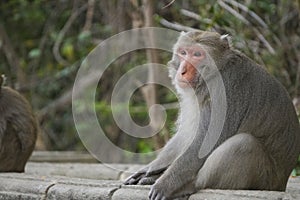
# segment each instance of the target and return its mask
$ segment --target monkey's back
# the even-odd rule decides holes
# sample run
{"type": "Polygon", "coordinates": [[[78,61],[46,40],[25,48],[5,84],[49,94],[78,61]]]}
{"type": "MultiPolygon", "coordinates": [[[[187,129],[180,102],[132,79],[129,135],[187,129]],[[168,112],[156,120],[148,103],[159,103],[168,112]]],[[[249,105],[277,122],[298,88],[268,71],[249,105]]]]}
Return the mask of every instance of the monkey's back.
{"type": "Polygon", "coordinates": [[[265,147],[278,167],[282,167],[286,174],[289,174],[295,165],[300,152],[300,132],[299,121],[296,114],[295,109],[288,93],[281,83],[278,81],[263,68],[247,57],[242,54],[237,55],[243,58],[241,62],[235,66],[239,73],[243,76],[242,82],[234,83],[235,84],[241,84],[241,87],[237,86],[236,91],[239,95],[239,97],[235,96],[235,99],[240,99],[237,101],[242,101],[249,102],[243,106],[245,106],[245,112],[243,113],[241,126],[239,131],[244,132],[249,132],[261,140],[261,142],[265,147]],[[245,90],[246,87],[249,90],[245,90]]]}
{"type": "Polygon", "coordinates": [[[26,163],[34,148],[37,135],[37,126],[35,118],[33,114],[30,106],[27,100],[17,92],[7,87],[2,87],[0,93],[0,171],[3,172],[13,171],[18,172],[23,172],[26,163]]]}

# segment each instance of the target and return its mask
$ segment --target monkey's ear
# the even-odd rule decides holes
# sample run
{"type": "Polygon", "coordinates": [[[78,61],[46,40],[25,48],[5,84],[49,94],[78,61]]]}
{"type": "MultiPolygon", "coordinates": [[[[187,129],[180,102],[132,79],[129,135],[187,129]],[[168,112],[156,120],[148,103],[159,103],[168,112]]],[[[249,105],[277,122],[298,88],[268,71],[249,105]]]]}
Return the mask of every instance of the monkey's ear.
{"type": "Polygon", "coordinates": [[[181,31],[180,36],[184,36],[186,33],[187,32],[181,31]]]}
{"type": "Polygon", "coordinates": [[[221,35],[220,39],[222,40],[226,39],[229,35],[227,34],[223,35],[221,35]]]}
{"type": "Polygon", "coordinates": [[[3,73],[0,77],[0,87],[5,85],[6,81],[6,77],[3,73]]]}
{"type": "Polygon", "coordinates": [[[226,42],[230,48],[232,46],[231,37],[230,38],[229,34],[225,34],[220,36],[220,40],[226,42]]]}

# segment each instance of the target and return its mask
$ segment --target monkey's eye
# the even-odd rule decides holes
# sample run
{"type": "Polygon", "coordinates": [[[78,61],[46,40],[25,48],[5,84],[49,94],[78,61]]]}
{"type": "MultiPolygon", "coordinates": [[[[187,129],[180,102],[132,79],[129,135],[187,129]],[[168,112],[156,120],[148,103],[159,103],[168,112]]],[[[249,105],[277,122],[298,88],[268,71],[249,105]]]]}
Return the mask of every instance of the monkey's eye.
{"type": "Polygon", "coordinates": [[[200,57],[202,55],[201,52],[198,51],[194,53],[195,58],[196,57],[200,57]]]}
{"type": "Polygon", "coordinates": [[[186,51],[184,50],[180,50],[179,54],[180,52],[180,55],[186,55],[186,51]]]}

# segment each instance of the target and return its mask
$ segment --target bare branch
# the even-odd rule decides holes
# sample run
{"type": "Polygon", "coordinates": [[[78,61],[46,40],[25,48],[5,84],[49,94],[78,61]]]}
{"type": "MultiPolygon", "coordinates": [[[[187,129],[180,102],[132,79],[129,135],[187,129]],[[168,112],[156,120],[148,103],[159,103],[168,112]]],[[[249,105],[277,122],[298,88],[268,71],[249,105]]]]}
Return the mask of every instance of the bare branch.
{"type": "Polygon", "coordinates": [[[280,24],[284,25],[285,24],[292,19],[296,17],[297,19],[298,14],[297,10],[293,10],[295,11],[292,11],[288,13],[285,14],[287,15],[282,16],[282,19],[280,20],[280,24]]]}
{"type": "Polygon", "coordinates": [[[75,20],[81,13],[87,9],[87,5],[85,3],[85,5],[81,7],[78,9],[74,9],[74,11],[69,18],[64,26],[59,33],[57,39],[54,44],[53,49],[53,53],[55,58],[61,65],[66,66],[70,64],[64,59],[62,57],[60,54],[59,49],[62,41],[66,33],[69,29],[75,20]]]}
{"type": "MultiPolygon", "coordinates": [[[[72,101],[73,88],[70,88],[68,91],[64,92],[64,94],[55,100],[50,104],[45,107],[39,111],[37,116],[38,116],[39,121],[42,122],[46,119],[51,110],[51,112],[56,112],[60,110],[62,110],[66,108],[66,106],[70,105],[72,101]]],[[[92,72],[87,75],[84,79],[80,80],[80,87],[76,89],[75,97],[82,93],[82,91],[86,90],[86,88],[87,88],[93,84],[98,81],[99,78],[98,73],[96,73],[92,71],[92,72]]]]}
{"type": "MultiPolygon", "coordinates": [[[[48,37],[49,37],[49,33],[50,33],[54,26],[52,21],[56,21],[58,15],[59,16],[60,16],[63,9],[64,8],[58,7],[57,8],[52,10],[50,16],[49,16],[44,24],[42,32],[42,35],[39,43],[38,48],[40,52],[39,57],[38,55],[37,59],[34,59],[31,65],[31,71],[35,72],[37,67],[41,66],[41,62],[44,50],[46,46],[48,37]]],[[[24,88],[24,87],[25,86],[21,87],[24,88]]],[[[31,81],[30,79],[29,81],[31,81]]],[[[27,85],[26,87],[28,87],[27,85]]]]}
{"type": "Polygon", "coordinates": [[[164,9],[172,5],[175,1],[176,0],[172,0],[172,1],[163,7],[162,9],[164,9]]]}
{"type": "Polygon", "coordinates": [[[274,55],[275,54],[275,50],[274,49],[270,44],[260,32],[257,28],[253,27],[253,29],[257,36],[264,45],[268,50],[270,53],[274,55]]]}
{"type": "Polygon", "coordinates": [[[162,18],[160,21],[160,23],[164,26],[169,28],[172,29],[179,31],[193,31],[198,30],[187,26],[186,26],[178,24],[172,23],[162,18]]]}
{"type": "Polygon", "coordinates": [[[244,17],[236,11],[231,7],[224,3],[222,0],[218,0],[218,4],[233,15],[247,25],[250,25],[250,22],[244,17]]]}
{"type": "MultiPolygon", "coordinates": [[[[218,4],[229,12],[237,18],[241,20],[244,23],[248,26],[252,24],[244,17],[236,11],[231,7],[226,4],[221,0],[218,0],[218,4]]],[[[258,29],[253,27],[253,29],[255,33],[259,39],[261,41],[271,54],[275,54],[275,50],[274,49],[270,44],[260,32],[258,29]]]]}
{"type": "Polygon", "coordinates": [[[253,18],[264,28],[268,28],[268,25],[254,12],[250,10],[249,9],[249,8],[240,3],[239,3],[234,0],[224,0],[224,1],[229,3],[232,4],[232,5],[237,7],[246,12],[253,18]]]}
{"type": "MultiPolygon", "coordinates": [[[[148,84],[143,87],[140,88],[141,91],[146,102],[148,108],[149,108],[157,103],[157,93],[155,84],[148,84]]],[[[145,27],[149,27],[153,26],[154,3],[154,1],[150,0],[149,0],[144,0],[143,3],[144,11],[145,27]]],[[[147,58],[149,62],[154,63],[159,63],[159,58],[156,50],[151,49],[147,49],[146,54],[147,52],[147,58]]],[[[159,129],[161,120],[161,115],[159,115],[159,112],[156,108],[154,111],[156,116],[150,123],[152,130],[156,130],[159,129]]],[[[156,82],[156,77],[159,72],[155,69],[151,67],[148,67],[148,81],[154,83],[156,82]]],[[[145,42],[152,45],[155,43],[154,38],[153,31],[149,30],[148,35],[147,33],[147,38],[145,38],[145,42]]],[[[157,135],[155,138],[155,144],[158,149],[161,146],[160,139],[157,135]]]]}
{"type": "Polygon", "coordinates": [[[91,29],[93,16],[94,14],[95,0],[89,0],[88,2],[88,6],[86,16],[86,20],[84,26],[83,31],[89,31],[91,29]]]}
{"type": "Polygon", "coordinates": [[[20,60],[20,59],[16,52],[6,31],[4,26],[0,23],[0,40],[2,43],[2,47],[6,58],[12,70],[10,71],[15,74],[16,74],[17,82],[15,86],[18,89],[20,85],[24,85],[26,83],[25,79],[25,75],[21,67],[20,60]]]}
{"type": "Polygon", "coordinates": [[[182,14],[193,19],[203,22],[207,24],[211,24],[212,22],[212,20],[207,18],[203,18],[205,19],[201,18],[201,16],[200,15],[191,11],[184,9],[180,9],[181,14],[182,14]]]}
{"type": "Polygon", "coordinates": [[[297,60],[298,60],[298,65],[296,77],[295,86],[295,95],[297,98],[298,94],[298,89],[300,81],[300,53],[297,49],[295,45],[293,45],[293,47],[292,47],[294,52],[295,52],[297,60]]]}

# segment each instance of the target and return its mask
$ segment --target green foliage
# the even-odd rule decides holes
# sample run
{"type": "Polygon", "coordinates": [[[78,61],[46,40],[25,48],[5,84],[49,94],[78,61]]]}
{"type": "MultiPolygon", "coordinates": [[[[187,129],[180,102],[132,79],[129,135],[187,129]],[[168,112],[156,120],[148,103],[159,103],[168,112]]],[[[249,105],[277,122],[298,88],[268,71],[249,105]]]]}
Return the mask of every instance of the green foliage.
{"type": "MultiPolygon", "coordinates": [[[[5,73],[9,78],[8,84],[18,86],[31,101],[37,113],[58,100],[71,90],[73,85],[76,74],[82,60],[102,41],[123,30],[131,29],[135,16],[141,13],[142,8],[136,8],[132,6],[125,6],[118,1],[102,1],[96,0],[90,28],[85,28],[87,11],[79,12],[74,20],[71,16],[82,7],[86,5],[87,1],[53,1],[41,0],[27,1],[12,0],[0,2],[0,21],[8,35],[12,47],[16,55],[14,59],[19,61],[20,69],[16,69],[8,60],[8,56],[1,51],[0,56],[0,73],[5,73]]],[[[267,26],[263,27],[247,12],[237,7],[227,3],[235,11],[250,23],[245,25],[238,17],[222,7],[217,0],[201,0],[191,1],[175,0],[171,6],[163,9],[164,1],[157,2],[154,15],[155,25],[159,27],[162,19],[198,29],[208,30],[213,29],[222,33],[229,33],[232,37],[233,45],[262,65],[282,83],[283,83],[293,98],[299,96],[300,92],[297,76],[299,61],[299,34],[299,2],[286,0],[280,1],[259,0],[251,1],[236,1],[255,13],[267,26]],[[199,20],[183,15],[180,9],[185,9],[199,15],[199,20]],[[269,51],[265,42],[273,48],[274,52],[269,51]]],[[[99,121],[110,139],[120,147],[137,152],[147,152],[161,147],[176,131],[175,122],[178,110],[174,108],[167,110],[168,119],[165,127],[159,134],[162,143],[155,138],[137,140],[131,137],[125,137],[123,132],[116,125],[111,113],[110,100],[113,87],[120,77],[129,70],[137,66],[148,62],[145,50],[139,50],[122,56],[107,69],[100,80],[95,103],[95,107],[99,121]]],[[[66,150],[83,148],[78,137],[72,120],[71,105],[67,103],[64,105],[60,105],[46,113],[42,126],[45,131],[47,148],[66,150]]],[[[129,110],[132,118],[139,124],[144,125],[149,123],[148,109],[143,94],[138,90],[131,99],[129,110]]],[[[176,95],[162,87],[157,86],[157,102],[164,104],[172,104],[177,101],[176,95]]],[[[158,52],[161,63],[167,63],[171,56],[169,52],[158,52]]],[[[76,102],[79,109],[87,109],[82,102],[76,102]]],[[[0,46],[2,51],[4,44],[1,37],[0,46]]],[[[79,124],[84,129],[89,127],[85,124],[79,124]]],[[[299,167],[294,173],[299,173],[299,167]]],[[[120,105],[120,112],[124,105],[120,105]]],[[[143,20],[143,16],[139,17],[143,20]]]]}
{"type": "Polygon", "coordinates": [[[29,57],[30,58],[34,58],[32,59],[37,58],[41,55],[41,51],[39,49],[35,48],[31,50],[30,50],[28,55],[29,57]]]}
{"type": "Polygon", "coordinates": [[[297,167],[292,171],[292,176],[300,176],[300,155],[299,155],[297,163],[297,167]]]}

